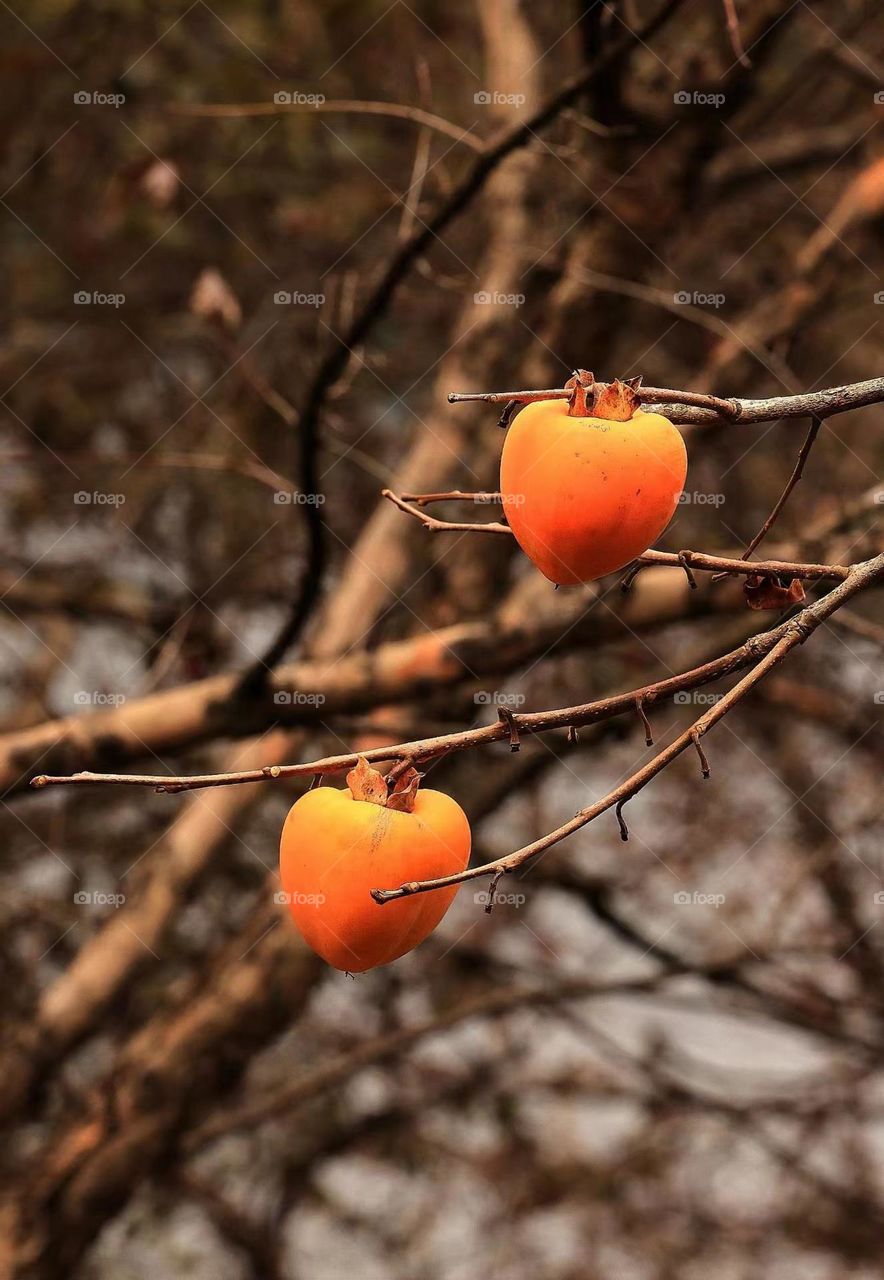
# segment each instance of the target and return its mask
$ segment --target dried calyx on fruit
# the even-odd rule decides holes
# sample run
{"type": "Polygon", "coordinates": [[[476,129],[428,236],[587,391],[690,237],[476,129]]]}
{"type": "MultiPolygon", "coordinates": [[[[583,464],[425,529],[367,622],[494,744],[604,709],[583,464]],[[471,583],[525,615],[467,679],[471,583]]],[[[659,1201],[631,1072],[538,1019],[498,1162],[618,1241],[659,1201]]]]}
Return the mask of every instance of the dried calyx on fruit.
{"type": "Polygon", "coordinates": [[[353,800],[364,801],[402,812],[411,813],[415,806],[420,780],[424,776],[409,764],[402,772],[393,771],[387,779],[369,764],[364,756],[359,756],[356,764],[345,777],[353,800]]]}

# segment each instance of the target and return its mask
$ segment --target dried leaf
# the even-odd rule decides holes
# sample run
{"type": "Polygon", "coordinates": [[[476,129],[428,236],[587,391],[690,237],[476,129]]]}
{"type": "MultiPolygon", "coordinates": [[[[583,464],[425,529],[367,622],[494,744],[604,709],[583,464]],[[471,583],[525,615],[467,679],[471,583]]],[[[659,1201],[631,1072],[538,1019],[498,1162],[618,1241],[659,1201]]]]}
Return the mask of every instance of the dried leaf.
{"type": "Polygon", "coordinates": [[[388,808],[404,812],[413,812],[422,774],[410,766],[406,771],[397,778],[389,795],[386,802],[388,808]]]}
{"type": "Polygon", "coordinates": [[[346,780],[352,796],[354,800],[364,801],[384,806],[387,801],[387,783],[380,773],[369,765],[365,757],[359,756],[356,765],[348,772],[346,780]]]}
{"type": "Polygon", "coordinates": [[[744,584],[744,594],[749,608],[756,610],[777,610],[801,603],[805,600],[805,593],[802,581],[796,578],[786,585],[771,575],[752,574],[747,577],[744,584]]]}

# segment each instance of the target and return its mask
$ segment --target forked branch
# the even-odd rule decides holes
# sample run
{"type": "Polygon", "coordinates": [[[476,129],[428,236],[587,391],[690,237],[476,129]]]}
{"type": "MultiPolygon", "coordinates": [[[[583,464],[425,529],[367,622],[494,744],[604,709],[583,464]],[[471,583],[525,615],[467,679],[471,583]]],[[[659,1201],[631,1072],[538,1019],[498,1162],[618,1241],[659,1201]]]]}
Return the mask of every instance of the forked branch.
{"type": "Polygon", "coordinates": [[[700,747],[700,739],[716,724],[760,681],[841,607],[861,591],[884,580],[884,553],[853,568],[847,579],[825,596],[805,609],[785,625],[775,643],[748,673],[687,729],[629,778],[593,804],[581,810],[567,822],[535,841],[503,857],[454,875],[426,881],[403,884],[397,888],[372,890],[372,897],[380,904],[416,894],[450,886],[480,877],[512,873],[613,807],[620,806],[635,795],[669,764],[692,746],[698,749],[705,776],[708,772],[708,765],[700,747]]]}

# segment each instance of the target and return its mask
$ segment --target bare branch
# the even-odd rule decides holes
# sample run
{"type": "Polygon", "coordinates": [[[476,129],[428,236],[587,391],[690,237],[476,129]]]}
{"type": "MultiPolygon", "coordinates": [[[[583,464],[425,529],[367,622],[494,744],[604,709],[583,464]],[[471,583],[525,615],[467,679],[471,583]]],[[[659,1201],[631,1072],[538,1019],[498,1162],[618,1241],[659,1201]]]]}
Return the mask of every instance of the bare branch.
{"type": "MultiPolygon", "coordinates": [[[[664,388],[640,387],[636,391],[643,405],[652,404],[673,421],[683,424],[692,423],[702,425],[753,424],[785,418],[815,417],[824,419],[833,415],[884,401],[884,376],[818,391],[779,397],[723,400],[717,397],[664,388]]],[[[479,401],[497,404],[509,402],[528,403],[540,400],[569,398],[570,392],[563,387],[547,390],[480,393],[449,393],[450,403],[479,401]]]]}
{"type": "Polygon", "coordinates": [[[800,450],[795,467],[781,495],[760,529],[744,552],[742,558],[747,561],[775,522],[786,503],[791,493],[801,478],[805,464],[823,422],[822,418],[814,416],[806,438],[800,450]]]}
{"type": "MultiPolygon", "coordinates": [[[[804,610],[784,626],[776,642],[746,676],[669,745],[629,778],[601,799],[580,811],[568,822],[532,843],[506,856],[457,874],[423,882],[413,882],[394,889],[372,890],[372,897],[380,904],[417,893],[430,891],[501,872],[510,873],[578,830],[612,807],[631,798],[668,765],[717,723],[760,681],[840,607],[864,589],[884,579],[884,553],[855,567],[848,578],[826,596],[804,610]]],[[[709,767],[701,754],[705,774],[709,767]]]]}
{"type": "MultiPolygon", "coordinates": [[[[738,648],[692,670],[619,695],[589,703],[549,711],[509,715],[488,726],[291,765],[272,765],[263,769],[217,774],[182,776],[107,774],[83,772],[68,776],[40,775],[32,780],[31,787],[40,788],[52,785],[91,784],[133,785],[171,792],[250,783],[313,774],[333,774],[355,766],[360,755],[370,762],[405,761],[414,765],[453,751],[459,751],[505,739],[514,744],[513,731],[524,736],[559,728],[570,729],[638,709],[647,735],[651,736],[643,706],[698,687],[754,664],[763,655],[769,656],[788,638],[801,630],[827,605],[819,620],[830,615],[845,600],[884,575],[884,555],[853,567],[839,587],[799,614],[797,618],[765,633],[755,635],[738,648]],[[881,562],[881,573],[869,570],[881,562]]],[[[469,879],[476,871],[464,874],[469,879]]]]}

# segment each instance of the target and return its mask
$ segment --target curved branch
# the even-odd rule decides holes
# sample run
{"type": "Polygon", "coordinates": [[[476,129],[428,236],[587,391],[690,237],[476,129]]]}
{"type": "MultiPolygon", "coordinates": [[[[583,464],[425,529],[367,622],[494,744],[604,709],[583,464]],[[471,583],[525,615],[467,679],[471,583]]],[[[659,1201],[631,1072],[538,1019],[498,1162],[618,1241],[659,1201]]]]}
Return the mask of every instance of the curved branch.
{"type": "Polygon", "coordinates": [[[670,744],[624,782],[593,804],[581,810],[569,821],[530,844],[503,857],[454,875],[421,882],[411,882],[392,889],[372,889],[372,897],[380,904],[485,876],[511,873],[610,809],[631,798],[689,747],[697,746],[701,738],[798,645],[804,642],[821,624],[858,593],[877,582],[884,580],[884,553],[853,568],[848,578],[826,596],[804,610],[784,626],[776,642],[746,676],[670,744]]]}
{"type": "Polygon", "coordinates": [[[436,114],[410,104],[369,100],[334,99],[311,103],[171,104],[165,109],[172,114],[207,118],[237,118],[274,116],[303,113],[360,114],[382,116],[407,120],[450,137],[478,152],[483,151],[486,143],[467,130],[436,114]]]}
{"type": "Polygon", "coordinates": [[[571,729],[634,712],[637,705],[647,734],[649,729],[644,707],[701,687],[752,665],[774,648],[796,623],[785,623],[767,632],[757,634],[735,649],[693,669],[630,691],[591,702],[542,712],[512,713],[504,720],[481,727],[296,764],[267,766],[263,769],[214,774],[174,776],[82,772],[67,776],[40,775],[30,782],[35,789],[53,785],[107,784],[151,787],[159,791],[172,793],[220,786],[237,785],[309,775],[331,775],[353,767],[361,756],[371,763],[403,761],[416,766],[439,756],[513,738],[513,729],[519,735],[529,736],[557,729],[571,729]]]}

